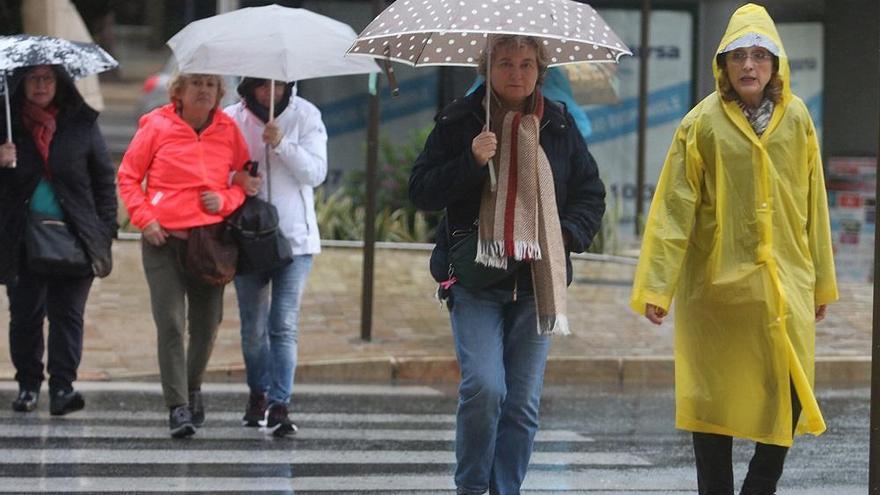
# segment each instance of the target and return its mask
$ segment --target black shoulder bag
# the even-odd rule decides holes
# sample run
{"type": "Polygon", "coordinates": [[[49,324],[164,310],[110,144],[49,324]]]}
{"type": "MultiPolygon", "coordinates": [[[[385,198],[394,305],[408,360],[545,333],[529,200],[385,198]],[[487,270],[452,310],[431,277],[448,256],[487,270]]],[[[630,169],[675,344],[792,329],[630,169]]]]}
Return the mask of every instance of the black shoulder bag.
{"type": "MultiPolygon", "coordinates": [[[[233,237],[239,246],[237,273],[242,274],[275,269],[289,264],[293,259],[292,249],[288,241],[280,230],[278,212],[274,205],[255,196],[248,196],[240,207],[227,218],[227,222],[233,237]]],[[[250,162],[249,172],[251,176],[257,176],[257,162],[250,162]]]]}
{"type": "MultiPolygon", "coordinates": [[[[455,275],[459,284],[468,289],[477,290],[483,289],[502,281],[516,272],[520,262],[508,257],[507,268],[503,269],[488,266],[475,261],[477,250],[479,229],[476,221],[472,229],[449,231],[449,246],[448,257],[450,278],[455,275]]],[[[447,230],[450,228],[447,220],[447,230]]]]}

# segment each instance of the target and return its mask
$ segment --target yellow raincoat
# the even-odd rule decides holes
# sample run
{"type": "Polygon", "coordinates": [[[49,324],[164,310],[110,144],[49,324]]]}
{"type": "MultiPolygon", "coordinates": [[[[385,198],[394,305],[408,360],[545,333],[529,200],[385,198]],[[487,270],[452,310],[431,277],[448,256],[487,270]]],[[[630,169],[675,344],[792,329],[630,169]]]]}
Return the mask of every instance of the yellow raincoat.
{"type": "Polygon", "coordinates": [[[823,168],[814,126],[803,101],[791,93],[788,59],[772,19],[763,8],[749,3],[734,13],[718,50],[751,31],[768,37],[779,46],[779,74],[784,84],[781,102],[776,105],[766,132],[758,138],[736,102],[722,100],[717,85],[721,70],[713,63],[717,89],[688,113],[675,133],[650,210],[630,306],[643,315],[647,302],[667,310],[676,297],[675,336],[676,425],[679,429],[732,436],[789,447],[793,439],[791,383],[803,407],[796,433],[821,434],[826,427],[814,395],[815,307],[837,299],[823,168]]]}

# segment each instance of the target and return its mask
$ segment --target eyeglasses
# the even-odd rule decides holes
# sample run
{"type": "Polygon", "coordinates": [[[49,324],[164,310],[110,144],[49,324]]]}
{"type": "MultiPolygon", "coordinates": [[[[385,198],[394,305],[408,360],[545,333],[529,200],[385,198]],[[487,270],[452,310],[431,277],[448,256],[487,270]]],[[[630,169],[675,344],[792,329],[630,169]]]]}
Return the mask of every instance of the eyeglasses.
{"type": "Polygon", "coordinates": [[[56,83],[56,77],[53,75],[28,75],[25,79],[29,82],[35,84],[47,84],[47,85],[56,83]]]}
{"type": "Polygon", "coordinates": [[[761,50],[750,53],[738,50],[731,52],[728,56],[728,60],[739,65],[745,64],[746,60],[750,58],[757,64],[767,63],[772,59],[772,55],[769,51],[761,50]]]}

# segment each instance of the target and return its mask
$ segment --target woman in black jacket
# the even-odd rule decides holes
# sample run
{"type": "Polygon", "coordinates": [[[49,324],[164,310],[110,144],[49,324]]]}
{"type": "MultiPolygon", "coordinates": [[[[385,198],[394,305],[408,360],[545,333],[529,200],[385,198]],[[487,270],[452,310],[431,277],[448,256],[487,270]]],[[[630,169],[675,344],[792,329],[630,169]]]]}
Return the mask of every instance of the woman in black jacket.
{"type": "MultiPolygon", "coordinates": [[[[571,117],[562,105],[542,97],[540,89],[547,58],[542,45],[531,37],[504,35],[492,37],[490,124],[485,124],[485,86],[442,110],[410,177],[410,199],[422,210],[446,210],[446,222],[441,225],[432,259],[432,273],[448,299],[455,345],[461,373],[457,419],[455,481],[459,494],[518,494],[527,468],[538,423],[538,412],[550,334],[568,334],[565,293],[572,276],[569,252],[584,252],[597,232],[604,212],[604,190],[597,167],[571,117]],[[475,267],[494,267],[499,275],[474,277],[475,267]],[[495,166],[497,182],[490,181],[490,167],[495,166]],[[467,256],[450,256],[450,246],[454,252],[467,251],[467,256]]],[[[480,62],[480,72],[485,74],[486,60],[480,62]]]]}
{"type": "MultiPolygon", "coordinates": [[[[27,412],[36,409],[41,384],[44,378],[42,357],[44,350],[43,321],[47,316],[49,321],[47,370],[49,375],[50,410],[52,415],[62,415],[84,408],[84,399],[73,387],[82,353],[83,317],[86,301],[94,276],[105,277],[111,272],[111,243],[117,231],[116,214],[115,171],[96,121],[98,113],[85,103],[65,71],[61,67],[44,65],[19,69],[10,80],[13,142],[0,145],[0,228],[5,234],[0,240],[0,283],[7,285],[10,314],[10,349],[20,393],[12,404],[13,410],[27,412]],[[27,220],[31,210],[64,220],[81,243],[91,265],[78,274],[42,273],[29,266],[24,237],[27,220]]],[[[0,126],[5,135],[5,121],[0,126]]]]}

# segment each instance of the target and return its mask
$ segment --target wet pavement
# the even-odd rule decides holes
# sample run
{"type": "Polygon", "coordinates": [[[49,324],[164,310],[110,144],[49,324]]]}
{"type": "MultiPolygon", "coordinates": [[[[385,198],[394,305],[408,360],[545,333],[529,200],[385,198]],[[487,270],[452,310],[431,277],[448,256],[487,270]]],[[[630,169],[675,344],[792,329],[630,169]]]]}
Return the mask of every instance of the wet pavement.
{"type": "MultiPolygon", "coordinates": [[[[226,493],[297,494],[327,493],[418,494],[453,493],[455,391],[451,388],[350,385],[299,385],[295,391],[291,418],[301,427],[296,436],[277,440],[256,429],[239,426],[247,395],[242,385],[218,384],[206,386],[207,422],[194,437],[186,440],[170,439],[158,384],[114,382],[83,384],[87,409],[61,418],[49,418],[43,396],[40,413],[22,414],[0,408],[0,493],[226,493]]],[[[674,430],[672,392],[669,387],[611,390],[598,386],[550,386],[545,390],[542,407],[542,422],[524,489],[525,494],[694,494],[696,485],[689,434],[674,430]]],[[[868,389],[827,391],[819,396],[830,430],[820,437],[799,437],[790,453],[778,494],[859,494],[867,492],[868,389]]],[[[747,441],[734,442],[735,480],[742,481],[753,446],[747,441]]],[[[14,388],[8,383],[0,387],[0,405],[11,401],[14,388]]]]}

